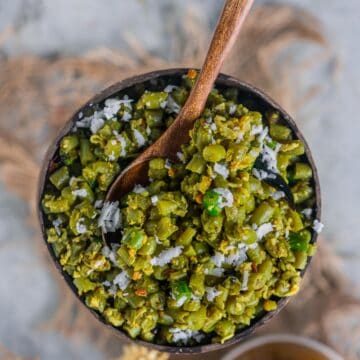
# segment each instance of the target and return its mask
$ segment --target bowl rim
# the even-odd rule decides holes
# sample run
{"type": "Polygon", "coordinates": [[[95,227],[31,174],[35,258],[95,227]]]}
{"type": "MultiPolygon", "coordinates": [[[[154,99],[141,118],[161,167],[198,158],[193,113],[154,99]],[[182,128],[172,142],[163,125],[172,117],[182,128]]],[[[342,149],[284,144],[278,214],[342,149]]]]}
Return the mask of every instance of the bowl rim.
{"type": "MultiPolygon", "coordinates": [[[[87,306],[82,298],[78,294],[70,276],[63,269],[52,248],[51,244],[47,242],[45,223],[45,215],[42,208],[41,201],[47,182],[48,176],[52,169],[53,160],[62,138],[71,131],[74,123],[78,118],[79,113],[88,107],[101,102],[112,96],[116,96],[117,93],[135,85],[150,81],[158,78],[170,76],[182,76],[186,74],[190,68],[172,68],[168,69],[152,71],[124,79],[106,88],[79,107],[67,121],[59,130],[57,135],[51,142],[44,156],[40,172],[36,202],[37,212],[43,239],[50,255],[57,269],[76,297],[92,314],[96,318],[105,326],[123,340],[133,342],[143,346],[150,347],[159,351],[178,354],[193,354],[221,350],[237,343],[249,335],[256,329],[266,323],[278,313],[289,301],[291,297],[281,298],[277,303],[277,309],[266,313],[254,320],[252,324],[235,334],[234,337],[222,344],[218,343],[192,346],[175,346],[155,344],[138,339],[131,339],[124,331],[105,322],[99,313],[87,306]]],[[[310,149],[304,137],[295,122],[284,109],[266,94],[257,88],[245,82],[239,80],[234,77],[220,73],[215,84],[222,87],[234,87],[250,93],[265,102],[271,107],[279,112],[284,120],[290,127],[298,139],[302,141],[305,147],[305,154],[313,171],[314,186],[315,192],[315,218],[321,221],[321,203],[320,186],[318,174],[310,149]]],[[[309,257],[306,266],[301,272],[301,276],[303,276],[313,257],[309,257]]],[[[312,237],[311,242],[316,244],[318,235],[314,230],[312,237]]]]}
{"type": "Polygon", "coordinates": [[[286,343],[303,346],[304,347],[316,351],[322,355],[326,356],[330,360],[344,360],[344,358],[337,353],[332,349],[326,345],[316,340],[312,339],[299,335],[291,334],[279,333],[277,334],[273,334],[260,336],[250,340],[242,342],[236,347],[222,357],[221,360],[236,360],[237,357],[244,354],[248,351],[267,344],[286,343]]]}

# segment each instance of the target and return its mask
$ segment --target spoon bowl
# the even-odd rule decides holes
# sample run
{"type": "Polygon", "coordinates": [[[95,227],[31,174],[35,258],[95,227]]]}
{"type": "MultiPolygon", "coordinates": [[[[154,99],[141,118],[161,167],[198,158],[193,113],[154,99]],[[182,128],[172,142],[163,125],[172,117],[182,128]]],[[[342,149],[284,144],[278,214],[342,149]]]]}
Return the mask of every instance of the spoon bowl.
{"type": "MultiPolygon", "coordinates": [[[[73,283],[73,279],[64,271],[50,243],[47,242],[46,225],[46,216],[41,205],[41,200],[49,182],[49,176],[54,169],[55,164],[59,162],[59,146],[61,139],[69,133],[78,119],[79,113],[84,112],[96,104],[102,104],[108,98],[118,96],[122,97],[126,94],[132,98],[139,98],[144,90],[155,91],[161,91],[167,84],[180,85],[183,76],[190,69],[178,68],[151,72],[123,80],[108,88],[91,99],[76,112],[66,124],[50,147],[45,158],[40,176],[39,188],[37,200],[38,212],[44,242],[58,270],[73,292],[90,312],[109,329],[123,340],[130,341],[162,351],[173,353],[203,353],[217,350],[221,350],[242,340],[277,314],[288,302],[290,298],[283,298],[278,301],[276,311],[261,314],[251,322],[249,326],[241,330],[232,338],[223,344],[209,344],[194,346],[174,346],[154,344],[139,340],[132,340],[120,329],[107,324],[100,314],[86,306],[84,299],[78,295],[77,290],[73,283]]],[[[321,202],[319,181],[316,168],[309,148],[293,119],[274,101],[268,96],[254,87],[230,76],[219,74],[214,85],[221,91],[231,88],[237,89],[237,100],[247,107],[264,113],[268,111],[278,111],[285,124],[290,127],[295,138],[300,139],[305,145],[305,157],[313,172],[313,183],[311,184],[315,191],[314,215],[316,219],[321,219],[321,202]]],[[[311,243],[317,242],[317,232],[313,233],[311,243]]],[[[302,272],[303,276],[307,267],[302,272]]],[[[310,263],[311,257],[307,262],[310,263]]]]}

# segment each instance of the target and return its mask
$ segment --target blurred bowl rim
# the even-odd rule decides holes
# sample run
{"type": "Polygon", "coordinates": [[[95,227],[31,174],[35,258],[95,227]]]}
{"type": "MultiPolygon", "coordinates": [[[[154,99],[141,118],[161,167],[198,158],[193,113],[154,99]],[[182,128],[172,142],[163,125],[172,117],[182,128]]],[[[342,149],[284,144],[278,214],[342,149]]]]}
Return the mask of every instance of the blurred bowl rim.
{"type": "MultiPolygon", "coordinates": [[[[176,346],[155,344],[139,339],[132,339],[121,329],[108,324],[98,312],[88,307],[82,297],[78,295],[77,291],[70,275],[65,272],[54,252],[51,244],[47,242],[45,222],[45,214],[42,208],[41,202],[49,174],[52,168],[54,156],[55,156],[62,138],[71,131],[74,123],[78,118],[78,114],[90,106],[103,102],[104,100],[138,84],[149,82],[165,77],[183,77],[191,68],[167,68],[169,69],[157,70],[141,74],[126,78],[109,86],[82,104],[64,124],[59,130],[57,135],[51,142],[43,160],[39,178],[36,204],[41,231],[43,239],[51,257],[56,267],[76,297],[92,314],[97,319],[106,327],[112,331],[124,341],[128,341],[160,351],[165,352],[179,354],[197,354],[220,350],[237,343],[251,334],[254,330],[263,325],[279,313],[280,310],[284,308],[291,298],[287,297],[282,298],[277,301],[278,309],[266,313],[252,321],[250,325],[239,331],[230,339],[223,343],[215,343],[201,344],[193,346],[176,346]]],[[[297,138],[303,142],[305,147],[305,154],[313,171],[315,195],[315,218],[321,221],[321,201],[320,184],[317,169],[315,164],[309,147],[301,131],[293,119],[283,108],[264,92],[253,86],[232,76],[220,73],[216,79],[215,86],[226,87],[234,87],[248,93],[264,102],[272,108],[278,111],[295,134],[297,138]]],[[[309,255],[306,267],[301,272],[302,277],[309,266],[312,257],[309,255]]],[[[318,235],[314,230],[311,241],[316,244],[318,235]]]]}
{"type": "Polygon", "coordinates": [[[238,357],[244,354],[249,351],[264,345],[278,343],[286,343],[303,346],[304,347],[316,351],[320,354],[326,357],[330,360],[344,360],[344,358],[337,353],[332,349],[326,345],[318,341],[302,336],[279,333],[280,334],[263,335],[247,341],[242,342],[232,350],[222,357],[221,360],[237,360],[238,357]]]}

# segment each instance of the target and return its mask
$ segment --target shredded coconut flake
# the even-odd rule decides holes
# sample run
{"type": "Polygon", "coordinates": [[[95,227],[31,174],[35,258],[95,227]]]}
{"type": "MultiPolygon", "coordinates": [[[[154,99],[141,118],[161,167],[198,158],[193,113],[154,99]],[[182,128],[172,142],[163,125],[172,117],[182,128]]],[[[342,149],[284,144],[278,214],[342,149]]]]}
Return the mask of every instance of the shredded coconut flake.
{"type": "Polygon", "coordinates": [[[255,242],[255,243],[248,245],[247,244],[247,249],[254,249],[258,247],[258,243],[255,242]]]}
{"type": "Polygon", "coordinates": [[[103,112],[101,111],[95,111],[94,114],[88,117],[82,118],[75,123],[75,126],[74,131],[78,128],[90,128],[90,129],[92,133],[96,133],[99,129],[103,127],[104,123],[103,116],[103,112]]]}
{"type": "Polygon", "coordinates": [[[187,330],[189,329],[184,330],[177,328],[171,328],[170,327],[169,332],[173,334],[172,342],[176,343],[180,343],[186,345],[188,344],[190,340],[194,340],[199,343],[200,342],[204,339],[205,335],[198,331],[187,330]]]}
{"type": "Polygon", "coordinates": [[[78,234],[82,234],[86,233],[87,229],[86,225],[82,222],[84,222],[84,218],[80,218],[76,224],[76,229],[78,233],[78,234]]]}
{"type": "Polygon", "coordinates": [[[127,122],[132,119],[132,116],[130,112],[124,111],[123,116],[121,118],[122,121],[127,122]]]}
{"type": "Polygon", "coordinates": [[[59,218],[57,218],[53,221],[52,222],[53,225],[55,229],[56,234],[59,236],[61,235],[60,225],[63,223],[61,219],[61,218],[57,217],[59,218]]]}
{"type": "Polygon", "coordinates": [[[241,264],[245,261],[247,260],[246,250],[247,249],[243,247],[238,249],[237,249],[235,253],[232,254],[225,257],[225,263],[233,266],[236,267],[241,264]]]}
{"type": "Polygon", "coordinates": [[[171,248],[162,251],[158,256],[151,259],[151,264],[154,266],[163,266],[171,262],[172,259],[178,257],[181,253],[183,248],[182,246],[179,246],[171,248]]]}
{"type": "Polygon", "coordinates": [[[185,162],[185,158],[183,153],[181,152],[177,152],[176,155],[179,160],[183,163],[185,162]]]}
{"type": "Polygon", "coordinates": [[[214,171],[225,178],[226,180],[229,175],[229,171],[226,165],[224,164],[215,163],[214,166],[214,171]]]}
{"type": "Polygon", "coordinates": [[[219,205],[220,208],[226,207],[230,207],[233,205],[234,199],[233,195],[231,191],[225,188],[214,188],[213,191],[219,194],[221,197],[219,205]]]}
{"type": "MultiPolygon", "coordinates": [[[[132,108],[132,104],[130,104],[134,101],[126,96],[123,97],[125,98],[118,100],[120,99],[107,99],[105,102],[104,113],[104,117],[105,115],[106,119],[110,119],[114,117],[116,115],[120,108],[122,104],[123,104],[131,110],[132,108]]],[[[125,110],[122,120],[127,121],[131,118],[131,114],[125,110]],[[127,117],[126,119],[123,117],[127,117]]]]}
{"type": "Polygon", "coordinates": [[[231,105],[229,108],[229,114],[232,115],[236,112],[236,105],[231,105]]]}
{"type": "Polygon", "coordinates": [[[128,274],[126,271],[122,271],[114,278],[113,283],[116,285],[123,291],[127,288],[130,282],[130,279],[128,274]]]}
{"type": "Polygon", "coordinates": [[[120,156],[126,156],[126,146],[127,146],[125,138],[115,130],[114,129],[113,133],[116,137],[120,143],[121,145],[121,149],[120,156]]]}
{"type": "Polygon", "coordinates": [[[171,113],[179,113],[181,108],[180,107],[172,97],[172,96],[169,95],[167,99],[166,108],[167,111],[171,113]]]}
{"type": "Polygon", "coordinates": [[[136,129],[134,129],[133,132],[134,136],[139,147],[141,147],[145,145],[146,141],[144,137],[141,132],[136,129]]]}
{"type": "Polygon", "coordinates": [[[103,126],[104,125],[104,121],[102,118],[102,112],[95,111],[91,119],[90,129],[93,134],[97,133],[103,126]]]}
{"type": "Polygon", "coordinates": [[[267,172],[265,170],[253,168],[252,171],[252,173],[257,179],[262,180],[269,178],[270,179],[275,179],[275,175],[267,172]]]}
{"type": "Polygon", "coordinates": [[[108,160],[111,161],[115,161],[116,159],[115,153],[113,150],[112,153],[108,156],[108,160]]]}
{"type": "Polygon", "coordinates": [[[322,230],[324,226],[319,220],[315,219],[313,223],[313,226],[312,227],[315,232],[319,234],[322,230]]]}
{"type": "Polygon", "coordinates": [[[116,259],[116,252],[108,247],[109,246],[104,246],[102,249],[102,255],[106,258],[110,260],[113,264],[114,266],[118,267],[118,265],[116,259]]]}
{"type": "Polygon", "coordinates": [[[153,206],[154,204],[154,207],[157,203],[159,199],[157,195],[153,195],[152,197],[151,195],[151,200],[153,206]]]}
{"type": "Polygon", "coordinates": [[[104,110],[104,115],[106,118],[107,119],[111,119],[119,111],[121,103],[120,100],[116,99],[107,99],[105,102],[104,110]]]}
{"type": "Polygon", "coordinates": [[[271,192],[270,195],[275,201],[279,200],[284,197],[285,197],[285,193],[282,191],[277,191],[275,192],[271,192]]]}
{"type": "Polygon", "coordinates": [[[313,211],[311,208],[307,208],[302,211],[300,212],[308,219],[310,219],[311,216],[313,211]]]}
{"type": "Polygon", "coordinates": [[[273,230],[273,227],[271,223],[264,223],[255,229],[255,231],[257,235],[258,240],[260,240],[266,235],[273,230]]]}
{"type": "Polygon", "coordinates": [[[121,215],[119,207],[119,202],[117,201],[115,202],[105,202],[101,211],[101,213],[98,220],[98,226],[102,228],[103,233],[114,232],[121,227],[121,215]]]}
{"type": "Polygon", "coordinates": [[[215,123],[211,123],[210,125],[210,129],[213,131],[216,131],[217,129],[217,125],[215,123]]]}
{"type": "Polygon", "coordinates": [[[223,263],[224,261],[225,263],[225,257],[222,253],[218,252],[214,252],[216,253],[209,259],[220,269],[223,263]]]}
{"type": "Polygon", "coordinates": [[[243,279],[241,289],[242,291],[246,291],[248,288],[249,272],[250,271],[244,271],[243,275],[243,279]]]}
{"type": "Polygon", "coordinates": [[[243,139],[244,137],[244,133],[240,132],[239,132],[236,141],[235,139],[235,143],[239,144],[243,139]]]}
{"type": "Polygon", "coordinates": [[[97,209],[101,208],[103,205],[103,200],[96,200],[94,204],[94,207],[97,209]]]}
{"type": "Polygon", "coordinates": [[[75,189],[77,190],[73,190],[72,193],[75,197],[76,196],[83,198],[87,196],[88,194],[86,189],[75,189]]]}
{"type": "Polygon", "coordinates": [[[277,162],[277,154],[280,149],[281,145],[279,144],[277,144],[274,150],[269,147],[270,146],[264,145],[262,150],[261,152],[263,160],[267,163],[267,165],[268,169],[274,172],[278,173],[277,162]]]}
{"type": "Polygon", "coordinates": [[[263,126],[261,125],[255,125],[253,126],[252,127],[250,133],[250,135],[258,135],[262,133],[263,131],[263,126]]]}
{"type": "Polygon", "coordinates": [[[170,93],[171,92],[176,89],[178,89],[178,86],[169,84],[170,85],[168,85],[164,88],[164,92],[170,93]]]}
{"type": "Polygon", "coordinates": [[[132,191],[135,193],[142,193],[147,191],[146,188],[145,188],[141,185],[140,184],[136,184],[133,189],[132,191]]]}
{"type": "Polygon", "coordinates": [[[78,128],[89,128],[91,123],[91,117],[85,117],[87,118],[82,118],[82,119],[77,121],[75,124],[75,131],[78,128]]]}
{"type": "Polygon", "coordinates": [[[206,287],[205,289],[206,293],[206,297],[209,302],[211,302],[218,296],[222,293],[222,292],[213,287],[206,287]]]}
{"type": "Polygon", "coordinates": [[[267,136],[268,132],[268,127],[265,127],[260,133],[257,138],[258,142],[261,144],[263,144],[264,141],[267,136]]]}
{"type": "Polygon", "coordinates": [[[217,268],[209,269],[211,270],[205,269],[205,274],[208,275],[214,276],[217,277],[222,277],[224,273],[224,269],[220,267],[215,267],[217,268]]]}
{"type": "Polygon", "coordinates": [[[111,285],[110,281],[107,280],[101,283],[106,287],[110,287],[111,285]]]}
{"type": "Polygon", "coordinates": [[[183,295],[185,296],[181,296],[177,301],[176,304],[179,308],[180,307],[186,302],[187,298],[187,296],[183,295]]]}

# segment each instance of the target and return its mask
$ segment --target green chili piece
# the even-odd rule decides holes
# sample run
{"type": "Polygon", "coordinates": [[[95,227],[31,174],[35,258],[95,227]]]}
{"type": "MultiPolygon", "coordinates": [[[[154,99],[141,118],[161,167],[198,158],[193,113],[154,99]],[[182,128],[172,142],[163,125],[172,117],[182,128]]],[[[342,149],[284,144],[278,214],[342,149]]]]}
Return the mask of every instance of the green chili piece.
{"type": "Polygon", "coordinates": [[[176,302],[180,302],[183,303],[186,301],[190,300],[191,296],[191,292],[186,282],[187,281],[180,280],[172,285],[171,287],[172,291],[171,292],[172,296],[176,302]]]}
{"type": "Polygon", "coordinates": [[[302,251],[306,252],[308,247],[308,239],[304,238],[300,233],[293,232],[289,232],[289,242],[290,246],[293,251],[302,251]]]}
{"type": "Polygon", "coordinates": [[[146,238],[144,233],[141,231],[135,228],[131,228],[123,235],[122,242],[132,249],[139,250],[142,246],[146,238]]]}
{"type": "Polygon", "coordinates": [[[202,201],[203,206],[206,210],[208,214],[212,216],[216,216],[220,214],[221,213],[221,209],[219,206],[221,198],[220,194],[212,190],[208,190],[205,194],[202,201]]]}

